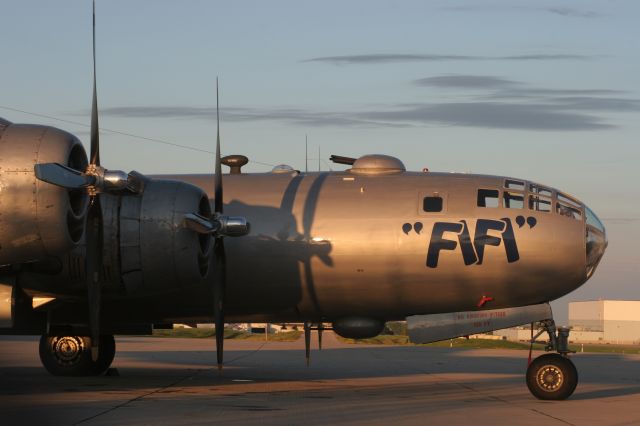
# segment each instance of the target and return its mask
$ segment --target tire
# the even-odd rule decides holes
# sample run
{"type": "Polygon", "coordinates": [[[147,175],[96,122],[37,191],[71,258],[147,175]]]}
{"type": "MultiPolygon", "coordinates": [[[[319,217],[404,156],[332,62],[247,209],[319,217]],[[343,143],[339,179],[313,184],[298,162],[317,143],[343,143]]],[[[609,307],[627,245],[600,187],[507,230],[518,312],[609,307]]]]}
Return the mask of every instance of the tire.
{"type": "Polygon", "coordinates": [[[91,338],[84,336],[45,336],[43,335],[40,340],[39,351],[41,361],[46,370],[51,374],[57,376],[90,376],[103,374],[109,367],[115,356],[115,341],[112,335],[104,335],[100,336],[100,341],[98,359],[94,362],[91,358],[91,338]]]}
{"type": "Polygon", "coordinates": [[[537,398],[543,400],[563,400],[572,395],[576,388],[578,381],[578,373],[572,361],[565,357],[558,354],[545,354],[535,359],[527,369],[526,378],[527,385],[531,393],[537,398]]]}

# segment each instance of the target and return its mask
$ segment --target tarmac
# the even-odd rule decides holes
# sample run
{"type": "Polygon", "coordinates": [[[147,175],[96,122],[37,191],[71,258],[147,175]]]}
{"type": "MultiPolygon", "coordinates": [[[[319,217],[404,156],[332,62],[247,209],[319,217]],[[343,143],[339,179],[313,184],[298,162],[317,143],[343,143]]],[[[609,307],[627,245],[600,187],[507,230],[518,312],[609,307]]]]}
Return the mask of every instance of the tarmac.
{"type": "Polygon", "coordinates": [[[528,352],[519,350],[472,350],[418,346],[385,346],[351,345],[340,342],[330,333],[326,333],[323,351],[313,350],[309,368],[305,363],[303,342],[225,341],[225,367],[220,375],[215,366],[215,345],[213,339],[190,339],[139,337],[117,337],[118,351],[113,365],[119,375],[79,378],[50,376],[41,366],[38,355],[38,337],[0,336],[0,425],[54,425],[81,424],[85,425],[269,424],[351,424],[548,425],[640,425],[640,355],[580,354],[572,356],[580,375],[580,382],[573,396],[567,401],[540,401],[531,396],[523,382],[528,352]]]}

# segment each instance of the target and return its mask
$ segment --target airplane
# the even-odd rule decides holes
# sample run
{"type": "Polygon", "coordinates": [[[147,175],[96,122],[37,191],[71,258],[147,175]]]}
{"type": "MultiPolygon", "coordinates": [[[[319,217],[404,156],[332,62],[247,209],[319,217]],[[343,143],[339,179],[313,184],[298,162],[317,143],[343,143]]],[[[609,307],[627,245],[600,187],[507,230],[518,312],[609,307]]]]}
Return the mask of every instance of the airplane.
{"type": "Polygon", "coordinates": [[[94,74],[89,158],[77,136],[50,126],[15,124],[0,118],[0,334],[41,335],[39,351],[43,366],[53,375],[76,376],[105,374],[116,354],[114,335],[144,334],[176,322],[214,322],[218,369],[223,365],[224,324],[235,322],[296,322],[305,324],[305,348],[308,360],[311,329],[330,328],[342,337],[363,338],[380,334],[386,321],[407,320],[411,341],[423,343],[529,323],[541,329],[531,342],[546,332],[548,353],[530,362],[526,375],[528,388],[537,399],[568,399],[578,384],[577,370],[569,358],[568,329],[556,326],[548,303],[578,288],[592,276],[608,244],[604,225],[586,204],[563,191],[520,178],[470,174],[407,171],[401,160],[387,155],[331,156],[333,162],[350,166],[346,171],[305,173],[283,165],[268,173],[244,173],[241,168],[250,160],[241,154],[221,158],[219,114],[213,175],[150,175],[108,169],[101,165],[95,63],[95,8],[94,4],[93,43],[94,74]],[[231,168],[223,177],[222,164],[231,168]]]}

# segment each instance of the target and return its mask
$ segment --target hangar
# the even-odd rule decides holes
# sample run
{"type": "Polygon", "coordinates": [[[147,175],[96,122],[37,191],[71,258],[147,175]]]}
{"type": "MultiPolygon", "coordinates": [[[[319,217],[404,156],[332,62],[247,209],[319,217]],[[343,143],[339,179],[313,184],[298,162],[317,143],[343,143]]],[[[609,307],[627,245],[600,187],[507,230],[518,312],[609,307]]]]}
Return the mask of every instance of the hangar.
{"type": "Polygon", "coordinates": [[[615,343],[624,344],[640,344],[640,301],[626,300],[594,300],[590,301],[569,302],[569,325],[572,329],[570,339],[573,341],[615,343]]]}

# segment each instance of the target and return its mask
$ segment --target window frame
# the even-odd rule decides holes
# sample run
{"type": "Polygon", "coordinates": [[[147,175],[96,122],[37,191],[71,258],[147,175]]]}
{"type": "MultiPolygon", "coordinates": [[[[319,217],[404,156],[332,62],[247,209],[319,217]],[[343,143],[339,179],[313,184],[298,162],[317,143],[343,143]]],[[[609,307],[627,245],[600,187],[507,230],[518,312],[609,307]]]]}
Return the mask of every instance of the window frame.
{"type": "Polygon", "coordinates": [[[514,190],[504,189],[502,192],[502,199],[501,208],[512,210],[523,210],[527,208],[527,194],[522,191],[518,191],[514,190]],[[508,194],[512,196],[516,195],[522,198],[521,203],[522,201],[522,207],[517,207],[507,206],[506,203],[507,198],[506,195],[508,194]]]}
{"type": "Polygon", "coordinates": [[[448,206],[448,194],[443,192],[437,191],[421,191],[418,195],[418,202],[417,208],[419,216],[438,216],[447,214],[448,206]],[[437,212],[428,212],[423,210],[423,200],[427,197],[440,197],[442,200],[442,210],[437,212]]]}
{"type": "MultiPolygon", "coordinates": [[[[479,209],[497,209],[502,208],[502,193],[501,189],[493,187],[494,188],[484,187],[477,187],[475,192],[476,196],[476,200],[475,207],[479,209]],[[498,193],[497,198],[497,206],[486,206],[486,196],[485,199],[485,206],[482,206],[478,203],[480,195],[480,191],[494,191],[498,193]]],[[[490,198],[493,199],[493,197],[490,198]]]]}

